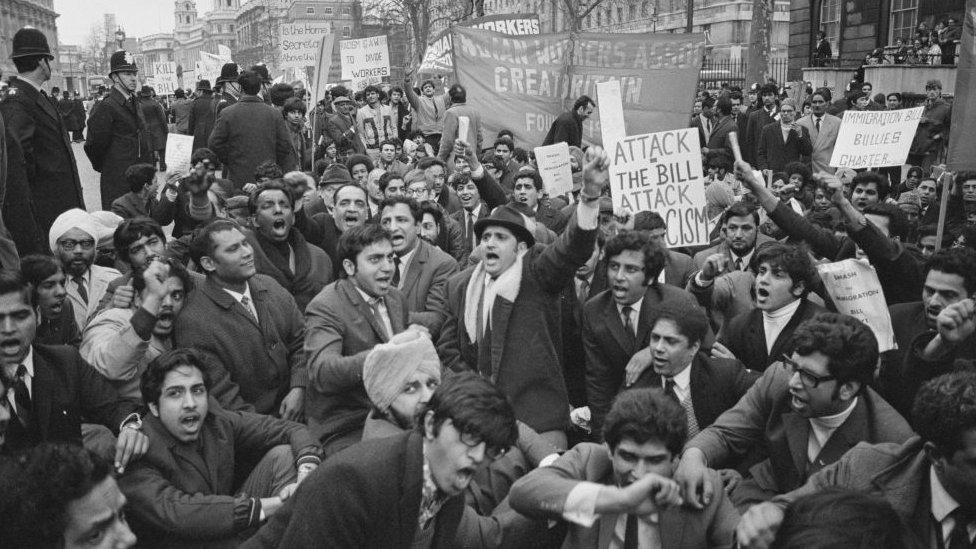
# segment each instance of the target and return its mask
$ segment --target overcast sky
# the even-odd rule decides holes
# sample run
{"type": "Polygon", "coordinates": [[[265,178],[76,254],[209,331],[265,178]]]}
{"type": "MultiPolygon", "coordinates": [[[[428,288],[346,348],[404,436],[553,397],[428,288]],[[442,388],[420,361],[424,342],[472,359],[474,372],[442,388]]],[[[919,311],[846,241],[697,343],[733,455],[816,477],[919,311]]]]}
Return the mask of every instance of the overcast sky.
{"type": "MultiPolygon", "coordinates": [[[[115,13],[117,22],[129,37],[140,37],[159,32],[172,32],[174,23],[173,8],[174,4],[173,0],[54,0],[54,10],[61,15],[57,19],[59,40],[65,44],[81,45],[93,24],[103,25],[103,13],[115,13]]],[[[210,2],[197,2],[198,10],[210,2]]]]}

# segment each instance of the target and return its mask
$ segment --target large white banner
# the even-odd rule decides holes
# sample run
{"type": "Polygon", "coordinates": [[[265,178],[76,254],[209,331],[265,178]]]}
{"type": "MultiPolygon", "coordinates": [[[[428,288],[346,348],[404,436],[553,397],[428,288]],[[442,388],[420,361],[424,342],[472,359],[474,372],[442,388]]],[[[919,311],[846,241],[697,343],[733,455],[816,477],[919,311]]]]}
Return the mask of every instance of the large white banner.
{"type": "Polygon", "coordinates": [[[154,82],[153,86],[158,96],[174,94],[177,88],[179,88],[179,83],[176,72],[177,68],[176,62],[161,62],[157,63],[153,63],[153,68],[154,74],[153,78],[154,82]]]}
{"type": "Polygon", "coordinates": [[[917,127],[921,118],[924,107],[889,111],[845,111],[829,165],[833,167],[840,167],[853,169],[898,166],[905,164],[917,127]]]}
{"type": "Polygon", "coordinates": [[[220,77],[222,66],[226,63],[231,62],[231,58],[200,51],[199,54],[199,61],[196,62],[195,69],[195,74],[198,79],[208,79],[212,85],[216,84],[216,80],[220,77]]]}
{"type": "Polygon", "coordinates": [[[322,39],[327,39],[331,45],[331,23],[327,21],[311,21],[303,23],[282,24],[280,28],[281,36],[280,48],[281,54],[278,69],[293,68],[304,69],[308,67],[314,67],[318,65],[318,56],[322,39]]]}
{"type": "Polygon", "coordinates": [[[390,62],[387,35],[340,41],[340,51],[342,71],[341,78],[352,82],[354,89],[361,90],[370,84],[382,82],[383,77],[390,77],[390,62]]]}

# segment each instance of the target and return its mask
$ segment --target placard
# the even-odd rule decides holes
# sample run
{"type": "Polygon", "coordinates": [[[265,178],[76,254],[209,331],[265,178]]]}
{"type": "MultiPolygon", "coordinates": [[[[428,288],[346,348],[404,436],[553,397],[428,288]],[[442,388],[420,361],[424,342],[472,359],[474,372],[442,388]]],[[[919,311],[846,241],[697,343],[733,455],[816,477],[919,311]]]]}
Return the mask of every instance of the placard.
{"type": "Polygon", "coordinates": [[[153,64],[153,86],[157,94],[161,96],[174,94],[176,89],[179,88],[179,82],[176,71],[178,65],[174,62],[158,62],[153,64]]]}
{"type": "Polygon", "coordinates": [[[302,23],[281,24],[280,29],[280,60],[277,68],[295,68],[303,70],[307,67],[314,67],[318,65],[318,57],[322,39],[332,40],[326,36],[331,35],[331,23],[327,21],[309,21],[302,23]]]}
{"type": "Polygon", "coordinates": [[[855,169],[900,166],[906,162],[910,147],[915,135],[924,107],[887,111],[860,111],[848,110],[844,113],[829,165],[833,167],[855,169]]]}
{"type": "Polygon", "coordinates": [[[188,171],[191,166],[190,160],[193,152],[193,136],[173,133],[169,133],[167,137],[165,156],[168,170],[184,173],[188,171]]]}
{"type": "Polygon", "coordinates": [[[573,182],[568,143],[562,142],[552,145],[536,147],[534,151],[539,173],[543,180],[544,185],[550,197],[558,196],[572,191],[573,182]]]}
{"type": "Polygon", "coordinates": [[[341,78],[352,82],[353,87],[358,90],[364,89],[367,85],[382,82],[382,78],[390,76],[389,50],[386,35],[340,41],[340,51],[342,71],[341,78]]]}
{"type": "Polygon", "coordinates": [[[895,343],[892,325],[887,303],[875,269],[867,261],[855,259],[846,260],[818,265],[817,270],[827,293],[840,313],[852,316],[863,322],[871,328],[877,339],[880,352],[897,348],[895,343]]]}
{"type": "MultiPolygon", "coordinates": [[[[540,20],[538,14],[495,14],[461,23],[462,27],[478,28],[510,35],[529,35],[540,34],[540,20]]],[[[451,55],[453,44],[449,29],[446,29],[434,37],[427,49],[418,71],[420,73],[447,74],[453,72],[453,61],[451,55]]]]}

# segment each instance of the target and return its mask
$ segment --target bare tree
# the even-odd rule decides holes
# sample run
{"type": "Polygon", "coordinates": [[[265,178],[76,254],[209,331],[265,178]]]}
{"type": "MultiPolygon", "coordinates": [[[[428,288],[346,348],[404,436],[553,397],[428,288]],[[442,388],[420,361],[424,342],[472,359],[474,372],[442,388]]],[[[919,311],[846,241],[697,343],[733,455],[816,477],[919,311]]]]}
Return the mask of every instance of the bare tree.
{"type": "Polygon", "coordinates": [[[753,0],[752,19],[746,78],[746,82],[765,82],[769,71],[771,22],[773,17],[773,0],[753,0]]]}
{"type": "Polygon", "coordinates": [[[599,6],[603,3],[604,0],[560,0],[566,20],[566,30],[573,32],[577,32],[581,30],[583,20],[599,6]]]}
{"type": "Polygon", "coordinates": [[[448,0],[366,0],[363,5],[363,15],[369,14],[392,24],[405,26],[409,32],[410,59],[415,63],[420,63],[431,37],[431,30],[435,28],[445,28],[452,24],[469,19],[483,13],[483,3],[478,0],[463,0],[459,2],[448,0]]]}
{"type": "Polygon", "coordinates": [[[104,27],[99,23],[93,23],[90,27],[81,47],[82,60],[87,68],[88,72],[104,76],[108,72],[105,69],[107,61],[105,58],[105,47],[107,42],[107,38],[104,27]]]}

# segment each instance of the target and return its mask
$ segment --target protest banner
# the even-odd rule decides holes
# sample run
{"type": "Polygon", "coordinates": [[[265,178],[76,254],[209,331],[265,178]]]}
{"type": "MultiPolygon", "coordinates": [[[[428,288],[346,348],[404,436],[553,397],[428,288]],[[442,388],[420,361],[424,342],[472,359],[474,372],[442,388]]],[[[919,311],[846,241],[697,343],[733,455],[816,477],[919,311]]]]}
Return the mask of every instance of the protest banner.
{"type": "Polygon", "coordinates": [[[340,41],[340,52],[342,72],[340,77],[344,80],[350,80],[356,90],[363,90],[367,85],[382,82],[383,77],[390,77],[390,65],[387,35],[340,41]]]}
{"type": "MultiPolygon", "coordinates": [[[[632,131],[653,132],[688,126],[688,97],[692,97],[698,80],[705,41],[703,34],[658,34],[650,33],[616,34],[593,33],[510,36],[486,30],[458,27],[453,29],[454,59],[459,82],[467,88],[467,104],[483,114],[482,121],[483,140],[489,143],[502,128],[512,129],[516,142],[542,143],[555,117],[570,109],[577,98],[584,94],[594,98],[597,83],[612,80],[620,81],[624,115],[632,131]]],[[[591,120],[584,124],[584,139],[596,145],[602,142],[599,125],[591,120]]]]}
{"type": "Polygon", "coordinates": [[[956,80],[952,105],[951,124],[952,131],[949,136],[947,162],[948,169],[953,172],[968,170],[976,170],[976,154],[973,154],[973,144],[976,140],[976,93],[972,93],[976,86],[976,0],[967,0],[963,13],[964,17],[961,32],[961,40],[957,46],[959,55],[956,72],[956,80]]]}
{"type": "Polygon", "coordinates": [[[174,62],[158,62],[153,64],[153,86],[157,94],[161,96],[173,94],[176,89],[180,87],[177,75],[177,64],[174,62]]]}
{"type": "Polygon", "coordinates": [[[543,180],[544,186],[550,197],[558,196],[572,191],[572,171],[568,143],[561,142],[552,145],[535,147],[534,151],[539,173],[543,180]]]}
{"type": "Polygon", "coordinates": [[[303,70],[307,67],[317,66],[319,53],[323,39],[329,40],[330,45],[335,36],[331,31],[331,21],[307,21],[303,23],[297,23],[281,24],[280,29],[280,57],[278,65],[279,69],[294,68],[303,70]]]}
{"type": "MultiPolygon", "coordinates": [[[[461,23],[460,26],[484,29],[510,35],[531,35],[540,33],[540,22],[538,14],[496,14],[461,23]]],[[[450,30],[446,29],[434,37],[427,49],[417,72],[422,73],[445,74],[453,73],[453,64],[451,54],[453,46],[450,30]]]]}
{"type": "Polygon", "coordinates": [[[877,339],[880,352],[897,348],[895,343],[892,325],[887,303],[875,269],[867,261],[855,259],[846,260],[818,265],[817,270],[827,293],[840,313],[852,316],[863,322],[871,328],[877,339]]]}
{"type": "Polygon", "coordinates": [[[226,63],[231,62],[230,58],[220,56],[201,51],[199,54],[199,59],[196,63],[195,68],[196,77],[199,79],[208,79],[213,85],[220,76],[222,67],[226,63]]]}
{"type": "Polygon", "coordinates": [[[854,169],[899,166],[905,164],[924,106],[915,108],[889,111],[858,111],[848,110],[844,113],[829,165],[833,167],[854,169]]]}
{"type": "Polygon", "coordinates": [[[165,155],[166,162],[169,170],[184,173],[188,171],[191,166],[190,160],[193,150],[193,136],[173,133],[169,133],[167,137],[165,155]]]}

